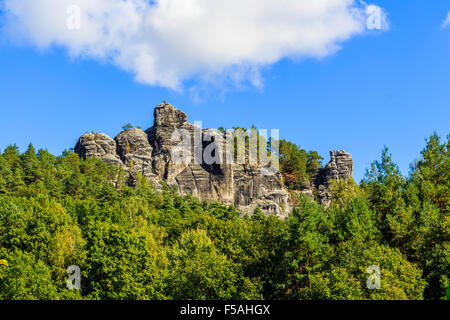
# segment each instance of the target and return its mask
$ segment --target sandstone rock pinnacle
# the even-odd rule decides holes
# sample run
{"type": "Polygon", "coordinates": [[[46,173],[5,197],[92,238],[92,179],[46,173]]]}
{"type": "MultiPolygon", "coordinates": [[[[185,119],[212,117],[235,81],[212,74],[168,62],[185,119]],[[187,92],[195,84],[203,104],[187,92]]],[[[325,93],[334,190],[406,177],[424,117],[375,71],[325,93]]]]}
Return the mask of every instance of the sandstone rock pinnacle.
{"type": "MultiPolygon", "coordinates": [[[[257,206],[267,215],[287,216],[290,210],[290,195],[281,182],[281,174],[269,175],[262,175],[260,166],[230,163],[213,164],[209,165],[201,162],[180,163],[173,161],[171,152],[178,142],[172,140],[172,135],[175,129],[183,129],[193,136],[199,132],[202,143],[200,147],[200,154],[212,143],[216,143],[209,130],[201,130],[187,121],[187,115],[168,103],[164,103],[157,106],[154,111],[154,125],[145,131],[138,129],[129,129],[121,132],[113,139],[102,133],[91,133],[83,135],[79,140],[74,149],[79,156],[85,158],[99,158],[112,165],[122,166],[129,173],[129,182],[132,186],[137,173],[149,179],[160,189],[162,181],[177,188],[181,195],[191,194],[197,197],[202,201],[217,201],[227,205],[233,205],[244,214],[252,215],[257,206]]],[[[326,204],[329,200],[328,190],[331,180],[347,179],[352,176],[353,164],[351,155],[343,151],[331,151],[331,162],[318,172],[313,185],[318,191],[320,201],[326,204]]],[[[198,150],[192,145],[192,161],[198,150]]]]}

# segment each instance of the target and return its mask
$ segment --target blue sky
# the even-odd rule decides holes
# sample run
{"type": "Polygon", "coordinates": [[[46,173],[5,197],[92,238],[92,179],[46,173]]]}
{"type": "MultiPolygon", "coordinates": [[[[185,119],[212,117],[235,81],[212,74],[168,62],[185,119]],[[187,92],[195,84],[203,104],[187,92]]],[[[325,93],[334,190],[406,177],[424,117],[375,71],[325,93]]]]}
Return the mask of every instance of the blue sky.
{"type": "Polygon", "coordinates": [[[262,70],[263,85],[259,87],[249,85],[223,89],[218,85],[197,92],[193,89],[202,81],[197,77],[184,79],[184,90],[177,90],[137,81],[131,72],[126,72],[116,64],[87,57],[69,57],[66,48],[59,46],[39,48],[29,42],[12,39],[10,33],[0,32],[0,150],[15,142],[23,152],[30,141],[38,148],[46,148],[54,154],[60,154],[64,149],[73,147],[78,137],[88,131],[94,130],[114,137],[127,122],[147,128],[153,123],[153,108],[164,99],[187,113],[190,121],[201,120],[204,127],[250,127],[253,123],[259,128],[279,128],[281,137],[294,142],[309,150],[317,150],[328,162],[330,149],[342,149],[352,153],[355,162],[354,175],[358,182],[372,161],[378,159],[384,145],[388,146],[404,174],[408,173],[410,164],[424,147],[424,139],[435,131],[444,138],[450,131],[450,28],[440,28],[450,9],[450,2],[443,0],[398,0],[372,2],[386,10],[389,22],[389,30],[358,34],[341,43],[341,49],[322,58],[308,57],[297,59],[283,57],[277,62],[266,65],[262,70]]]}

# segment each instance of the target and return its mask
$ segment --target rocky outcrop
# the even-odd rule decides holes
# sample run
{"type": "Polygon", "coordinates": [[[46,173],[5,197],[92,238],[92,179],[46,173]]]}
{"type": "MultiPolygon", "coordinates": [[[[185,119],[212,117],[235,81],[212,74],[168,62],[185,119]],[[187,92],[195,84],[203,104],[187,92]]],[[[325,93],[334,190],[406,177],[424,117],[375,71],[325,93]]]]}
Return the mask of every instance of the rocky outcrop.
{"type": "Polygon", "coordinates": [[[101,133],[87,133],[82,136],[79,140],[74,149],[74,150],[80,157],[87,158],[98,158],[104,160],[107,164],[112,165],[123,165],[122,161],[116,152],[116,142],[105,134],[101,133]]]}
{"type": "Polygon", "coordinates": [[[342,180],[346,181],[352,177],[353,171],[353,163],[352,156],[348,153],[342,150],[336,151],[330,151],[330,156],[331,160],[324,168],[320,169],[318,173],[315,178],[314,185],[317,191],[318,196],[318,200],[324,205],[328,206],[331,202],[329,190],[333,180],[338,181],[342,180]]]}
{"type": "MultiPolygon", "coordinates": [[[[270,176],[262,174],[261,167],[242,164],[226,163],[226,161],[210,164],[203,158],[203,152],[213,143],[217,146],[221,143],[221,150],[226,150],[217,131],[202,130],[187,121],[187,115],[183,112],[168,104],[161,104],[154,109],[154,125],[145,132],[139,129],[129,129],[122,132],[114,139],[100,133],[83,135],[79,140],[74,151],[84,158],[100,158],[111,164],[123,166],[130,176],[130,184],[132,184],[136,173],[140,173],[154,182],[159,189],[161,180],[176,187],[181,195],[191,194],[203,201],[216,201],[229,205],[233,205],[244,214],[252,215],[258,206],[267,215],[285,216],[290,212],[289,194],[282,186],[280,173],[270,176]],[[184,130],[191,138],[191,147],[189,161],[184,162],[174,161],[172,153],[179,143],[178,139],[173,139],[173,132],[179,129],[184,130]],[[200,140],[200,145],[195,144],[195,139],[200,140]]],[[[226,158],[221,154],[221,160],[226,158]]]]}
{"type": "MultiPolygon", "coordinates": [[[[216,201],[228,205],[233,205],[244,214],[252,214],[258,207],[267,215],[287,216],[290,210],[289,193],[283,186],[280,172],[267,175],[267,168],[256,165],[229,162],[224,152],[226,148],[225,141],[226,135],[217,131],[203,130],[187,121],[187,115],[170,104],[164,103],[154,109],[154,125],[145,131],[138,129],[129,129],[122,132],[113,139],[102,133],[89,133],[82,136],[73,150],[83,158],[100,158],[109,164],[121,166],[128,172],[130,185],[135,185],[137,172],[150,179],[159,190],[162,181],[177,188],[181,195],[191,194],[203,201],[216,201]],[[182,134],[188,135],[191,139],[187,141],[189,151],[184,161],[175,161],[182,134]],[[222,161],[209,162],[205,157],[210,149],[214,151],[210,155],[222,161]],[[177,137],[173,132],[182,132],[177,137]]],[[[350,155],[343,151],[333,152],[330,163],[319,171],[314,181],[314,186],[322,203],[330,202],[328,190],[332,179],[348,179],[352,174],[352,160],[350,155]]],[[[306,194],[313,195],[313,190],[309,190],[306,194]]]]}
{"type": "Polygon", "coordinates": [[[143,177],[147,177],[154,182],[158,181],[157,176],[153,171],[153,156],[152,158],[153,149],[149,142],[147,134],[142,129],[129,129],[122,132],[114,139],[117,147],[117,154],[120,158],[123,164],[124,169],[130,174],[129,179],[130,185],[135,185],[136,181],[136,173],[140,173],[143,177]]]}

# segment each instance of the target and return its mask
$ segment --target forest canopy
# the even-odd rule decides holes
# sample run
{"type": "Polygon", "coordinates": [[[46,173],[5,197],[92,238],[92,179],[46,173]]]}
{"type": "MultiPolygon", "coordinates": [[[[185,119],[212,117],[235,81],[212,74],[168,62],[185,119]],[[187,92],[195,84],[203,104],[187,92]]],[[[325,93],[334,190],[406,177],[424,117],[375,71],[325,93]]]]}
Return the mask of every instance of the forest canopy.
{"type": "Polygon", "coordinates": [[[288,141],[280,141],[281,170],[285,184],[291,191],[296,203],[288,218],[282,220],[273,216],[264,216],[258,208],[251,217],[241,215],[234,207],[200,201],[191,196],[181,196],[167,185],[158,193],[147,179],[139,177],[135,189],[126,185],[126,175],[122,168],[108,166],[99,159],[83,159],[69,149],[57,157],[44,150],[36,151],[32,145],[22,154],[16,145],[8,146],[0,156],[0,299],[444,299],[449,285],[450,267],[450,134],[445,140],[434,134],[427,139],[424,149],[412,165],[409,176],[402,176],[387,147],[382,151],[380,159],[372,163],[359,185],[352,181],[333,182],[331,206],[325,207],[298,192],[304,183],[310,182],[321,165],[322,158],[315,151],[306,151],[288,141]],[[66,269],[72,265],[79,266],[81,271],[81,290],[68,290],[66,269]],[[380,267],[381,289],[368,289],[368,266],[380,267]]]}

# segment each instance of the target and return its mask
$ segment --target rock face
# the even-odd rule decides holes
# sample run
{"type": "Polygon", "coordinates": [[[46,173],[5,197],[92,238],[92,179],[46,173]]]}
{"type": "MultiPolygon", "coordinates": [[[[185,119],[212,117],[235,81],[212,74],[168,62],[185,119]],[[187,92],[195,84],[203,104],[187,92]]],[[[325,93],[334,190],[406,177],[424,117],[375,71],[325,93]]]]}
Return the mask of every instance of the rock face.
{"type": "Polygon", "coordinates": [[[74,149],[74,150],[80,157],[87,158],[99,158],[103,160],[108,164],[113,165],[123,165],[123,164],[116,152],[116,142],[105,134],[101,133],[87,133],[82,136],[79,140],[74,149]]]}
{"type": "Polygon", "coordinates": [[[315,179],[314,184],[318,192],[318,197],[320,202],[328,207],[331,201],[329,191],[330,186],[332,180],[340,181],[342,180],[346,181],[352,177],[353,171],[353,163],[352,156],[348,153],[342,150],[336,151],[331,150],[330,153],[331,160],[324,168],[320,169],[315,179]]]}
{"type": "Polygon", "coordinates": [[[191,194],[203,201],[216,201],[229,205],[233,205],[244,214],[252,214],[258,206],[267,215],[285,216],[290,212],[289,193],[283,187],[281,183],[281,177],[279,173],[271,176],[263,175],[260,167],[240,164],[222,162],[210,164],[203,158],[203,152],[212,143],[221,144],[216,132],[200,129],[187,121],[187,115],[183,112],[168,104],[161,104],[154,109],[154,125],[145,132],[139,129],[131,129],[123,131],[114,140],[104,134],[85,134],[79,140],[74,150],[83,158],[100,158],[108,163],[122,166],[130,175],[130,184],[133,184],[133,179],[136,173],[140,173],[151,180],[160,188],[159,182],[164,181],[168,184],[176,187],[181,195],[191,194]],[[184,162],[174,161],[172,153],[181,140],[172,139],[174,131],[181,129],[191,137],[191,149],[189,161],[184,162]],[[195,144],[195,139],[200,140],[200,145],[195,144]]]}
{"type": "Polygon", "coordinates": [[[117,154],[120,158],[123,164],[124,169],[130,173],[130,178],[129,180],[131,185],[135,185],[135,174],[139,173],[144,177],[155,180],[156,176],[153,172],[153,159],[152,157],[153,149],[149,142],[147,134],[142,129],[129,129],[122,132],[114,139],[117,146],[117,154]]]}
{"type": "MultiPolygon", "coordinates": [[[[227,205],[233,205],[244,214],[252,214],[258,206],[267,215],[287,216],[290,210],[289,193],[282,185],[280,172],[270,175],[264,174],[262,166],[235,163],[226,159],[224,152],[225,148],[225,134],[197,127],[187,121],[187,115],[170,104],[164,103],[154,109],[154,125],[145,131],[138,129],[129,129],[121,132],[114,140],[102,133],[91,133],[81,136],[74,150],[77,154],[85,158],[99,158],[112,165],[122,166],[129,174],[129,184],[134,186],[136,174],[139,173],[151,180],[157,188],[161,188],[161,181],[176,187],[181,195],[191,194],[203,201],[217,201],[227,205]],[[179,144],[185,134],[192,139],[186,141],[189,151],[182,162],[177,157],[179,144]],[[214,150],[210,155],[219,161],[212,162],[204,157],[212,146],[214,150]],[[178,136],[173,133],[178,132],[178,136]]],[[[325,203],[329,200],[328,191],[331,179],[346,179],[352,175],[352,163],[351,156],[342,150],[332,154],[332,161],[318,173],[314,185],[319,191],[319,199],[325,203]]]]}

